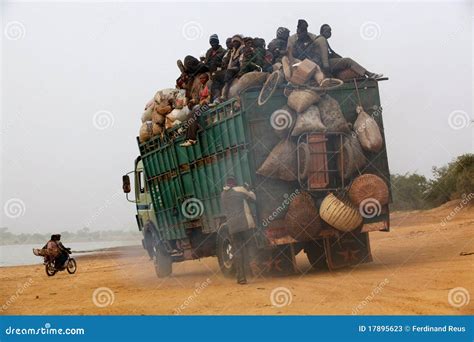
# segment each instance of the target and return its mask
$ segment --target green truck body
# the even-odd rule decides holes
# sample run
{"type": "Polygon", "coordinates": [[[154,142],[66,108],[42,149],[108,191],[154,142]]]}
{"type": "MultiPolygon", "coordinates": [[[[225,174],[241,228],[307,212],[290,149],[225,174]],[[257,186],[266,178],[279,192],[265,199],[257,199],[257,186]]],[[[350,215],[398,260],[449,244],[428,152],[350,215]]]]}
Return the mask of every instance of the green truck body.
{"type": "MultiPolygon", "coordinates": [[[[329,162],[330,184],[325,188],[312,190],[302,178],[292,182],[261,176],[255,172],[265,160],[274,146],[282,139],[272,126],[271,116],[274,111],[283,107],[288,102],[282,89],[277,89],[271,98],[262,106],[257,105],[258,89],[250,89],[240,95],[240,100],[233,99],[205,111],[199,116],[200,128],[196,145],[189,147],[180,147],[184,140],[183,127],[179,126],[168,130],[163,137],[157,136],[144,143],[138,143],[140,154],[135,167],[135,187],[138,225],[144,236],[143,246],[155,260],[158,275],[168,275],[171,271],[171,263],[210,256],[218,256],[221,269],[226,273],[231,273],[231,241],[225,230],[225,220],[220,203],[220,196],[227,177],[233,174],[239,184],[247,184],[255,191],[257,199],[252,208],[256,218],[255,241],[259,249],[267,251],[284,249],[294,260],[294,254],[303,249],[307,253],[324,257],[329,268],[335,268],[356,262],[371,261],[368,231],[389,231],[389,212],[387,204],[376,217],[365,218],[362,226],[350,234],[344,234],[331,227],[321,230],[320,236],[312,241],[297,241],[286,233],[283,219],[289,196],[296,191],[308,191],[318,206],[321,199],[330,192],[341,191],[348,185],[348,181],[339,176],[338,163],[329,162]],[[356,243],[364,250],[358,261],[337,259],[337,251],[332,245],[344,238],[349,245],[356,243]],[[320,250],[311,252],[312,248],[320,250]]],[[[366,167],[358,172],[377,174],[390,185],[390,176],[387,157],[378,82],[373,80],[359,80],[356,89],[355,82],[347,83],[327,93],[338,101],[346,120],[353,124],[357,116],[356,107],[360,103],[379,125],[384,141],[383,150],[377,153],[365,153],[368,162],[366,167]]],[[[344,134],[336,132],[327,132],[328,144],[332,141],[337,144],[327,146],[327,157],[329,161],[343,157],[341,151],[335,147],[344,134]]],[[[299,143],[311,137],[311,132],[293,139],[299,143]]],[[[298,154],[298,169],[302,157],[298,154]]]]}

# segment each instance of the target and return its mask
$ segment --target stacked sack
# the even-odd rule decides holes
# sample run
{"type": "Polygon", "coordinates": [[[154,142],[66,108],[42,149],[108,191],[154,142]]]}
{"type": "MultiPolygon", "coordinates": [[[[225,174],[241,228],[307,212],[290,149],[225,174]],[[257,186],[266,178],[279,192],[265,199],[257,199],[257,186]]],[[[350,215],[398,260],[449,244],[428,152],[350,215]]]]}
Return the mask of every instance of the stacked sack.
{"type": "Polygon", "coordinates": [[[190,110],[188,108],[184,90],[169,88],[158,91],[153,98],[149,101],[145,107],[145,111],[141,117],[142,125],[140,129],[139,138],[140,142],[145,142],[154,136],[162,135],[165,129],[167,129],[179,124],[186,120],[190,110]]]}

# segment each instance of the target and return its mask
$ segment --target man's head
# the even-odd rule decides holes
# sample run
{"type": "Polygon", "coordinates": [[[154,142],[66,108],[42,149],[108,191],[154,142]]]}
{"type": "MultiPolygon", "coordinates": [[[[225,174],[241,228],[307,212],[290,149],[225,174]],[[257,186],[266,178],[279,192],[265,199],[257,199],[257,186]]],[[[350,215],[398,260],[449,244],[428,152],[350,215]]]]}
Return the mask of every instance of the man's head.
{"type": "Polygon", "coordinates": [[[199,77],[199,79],[200,83],[204,85],[205,84],[206,84],[209,79],[209,75],[206,73],[202,73],[199,77]]]}
{"type": "Polygon", "coordinates": [[[226,39],[226,47],[227,49],[231,49],[232,47],[232,37],[231,39],[230,37],[226,39]]]}
{"type": "Polygon", "coordinates": [[[332,31],[330,25],[326,24],[323,24],[320,29],[320,34],[326,38],[327,39],[329,39],[331,37],[332,31]]]}
{"type": "Polygon", "coordinates": [[[245,47],[252,48],[254,47],[254,38],[250,37],[246,37],[243,39],[245,47]]]}
{"type": "Polygon", "coordinates": [[[241,36],[239,35],[234,35],[232,38],[232,46],[234,49],[238,49],[243,43],[243,40],[241,36]]]}
{"type": "Polygon", "coordinates": [[[209,39],[209,42],[211,46],[213,49],[217,49],[219,46],[219,39],[217,34],[212,34],[209,39]]]}
{"type": "Polygon", "coordinates": [[[301,38],[305,38],[308,36],[308,32],[307,27],[308,29],[308,24],[305,19],[300,19],[299,21],[298,19],[297,30],[297,35],[299,39],[301,38]]]}
{"type": "Polygon", "coordinates": [[[228,176],[226,181],[226,185],[231,188],[236,186],[237,184],[236,178],[233,176],[228,176]]]}
{"type": "Polygon", "coordinates": [[[279,27],[277,30],[276,34],[277,38],[285,40],[288,40],[290,31],[287,28],[283,27],[279,27]]]}

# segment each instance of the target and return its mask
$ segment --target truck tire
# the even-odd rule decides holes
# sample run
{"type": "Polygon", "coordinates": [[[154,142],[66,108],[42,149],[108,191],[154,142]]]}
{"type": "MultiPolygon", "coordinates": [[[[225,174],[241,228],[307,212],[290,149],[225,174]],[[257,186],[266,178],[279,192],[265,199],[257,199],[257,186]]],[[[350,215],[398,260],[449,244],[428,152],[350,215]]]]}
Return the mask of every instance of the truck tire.
{"type": "Polygon", "coordinates": [[[313,269],[320,270],[328,270],[328,266],[326,261],[326,257],[324,247],[322,241],[310,241],[305,244],[304,250],[311,265],[313,269]]]}
{"type": "Polygon", "coordinates": [[[154,264],[156,275],[160,278],[166,277],[172,274],[172,259],[168,252],[166,252],[162,246],[158,245],[155,248],[156,251],[155,254],[154,264]]]}
{"type": "Polygon", "coordinates": [[[235,277],[235,269],[233,261],[232,246],[230,234],[227,227],[223,226],[218,230],[217,235],[217,245],[216,252],[220,269],[224,276],[229,277],[235,277]]]}

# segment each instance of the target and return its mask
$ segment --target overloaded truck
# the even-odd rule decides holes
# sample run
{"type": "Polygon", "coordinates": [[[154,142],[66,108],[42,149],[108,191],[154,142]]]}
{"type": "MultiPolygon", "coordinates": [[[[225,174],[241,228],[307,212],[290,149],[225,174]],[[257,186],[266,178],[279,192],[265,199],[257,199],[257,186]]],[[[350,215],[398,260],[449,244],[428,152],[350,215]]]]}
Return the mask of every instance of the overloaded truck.
{"type": "MultiPolygon", "coordinates": [[[[390,198],[390,178],[385,141],[382,111],[379,94],[379,80],[363,79],[346,83],[325,93],[337,100],[347,122],[351,125],[357,118],[357,106],[361,105],[377,123],[383,138],[383,148],[376,153],[364,152],[366,163],[349,179],[343,176],[344,159],[348,157],[343,145],[349,134],[341,132],[308,132],[292,138],[296,142],[297,168],[298,176],[296,180],[288,181],[260,175],[256,172],[282,137],[272,123],[272,114],[287,103],[284,87],[278,87],[263,105],[258,103],[260,88],[248,89],[238,96],[205,111],[198,117],[200,127],[196,144],[189,147],[179,146],[185,139],[183,127],[178,125],[143,143],[137,138],[139,154],[134,163],[134,170],[123,176],[123,188],[127,195],[133,187],[134,198],[128,200],[135,203],[137,225],[143,235],[142,246],[153,260],[158,278],[171,275],[173,263],[216,256],[223,275],[234,274],[232,240],[227,228],[220,201],[221,192],[229,175],[235,176],[238,185],[244,185],[255,192],[257,201],[249,203],[255,216],[256,228],[253,235],[251,265],[250,270],[255,273],[274,272],[290,272],[296,270],[295,256],[303,250],[313,267],[333,269],[372,261],[369,239],[370,231],[390,231],[388,201],[376,205],[369,214],[364,215],[355,229],[337,229],[323,220],[316,221],[317,229],[309,227],[310,234],[297,234],[288,226],[287,213],[292,201],[303,192],[314,203],[314,211],[322,210],[322,202],[332,194],[342,199],[356,176],[366,174],[375,175],[386,183],[390,198]],[[129,174],[134,174],[131,185],[129,174]]],[[[328,203],[333,215],[338,215],[337,203],[328,203]]]]}

